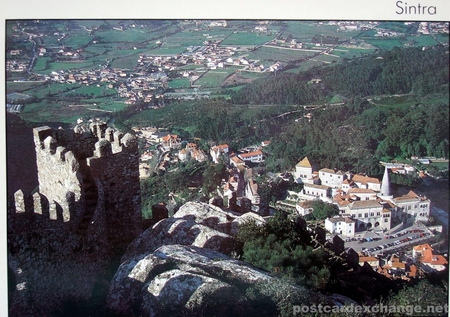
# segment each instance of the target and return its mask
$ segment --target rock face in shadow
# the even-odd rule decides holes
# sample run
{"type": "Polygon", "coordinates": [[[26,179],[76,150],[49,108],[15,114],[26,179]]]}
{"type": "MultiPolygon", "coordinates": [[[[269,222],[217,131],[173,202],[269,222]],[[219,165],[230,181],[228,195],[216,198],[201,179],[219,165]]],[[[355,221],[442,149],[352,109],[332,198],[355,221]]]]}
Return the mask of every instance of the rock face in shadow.
{"type": "Polygon", "coordinates": [[[270,281],[273,277],[242,262],[226,256],[221,253],[208,249],[194,246],[176,245],[168,245],[161,247],[152,253],[131,258],[122,264],[111,283],[107,302],[108,308],[116,313],[133,316],[140,315],[152,316],[193,315],[200,313],[204,315],[228,316],[235,314],[242,316],[251,309],[249,304],[241,290],[258,281],[270,281]]]}
{"type": "Polygon", "coordinates": [[[247,221],[254,221],[258,224],[262,224],[266,221],[257,214],[249,213],[242,215],[229,212],[212,205],[190,202],[181,207],[174,217],[161,220],[143,233],[130,244],[122,259],[122,263],[111,282],[106,302],[106,308],[109,314],[116,316],[269,316],[292,313],[293,305],[336,304],[336,300],[279,279],[242,261],[237,260],[224,254],[233,251],[235,242],[233,236],[241,224],[247,221]]]}

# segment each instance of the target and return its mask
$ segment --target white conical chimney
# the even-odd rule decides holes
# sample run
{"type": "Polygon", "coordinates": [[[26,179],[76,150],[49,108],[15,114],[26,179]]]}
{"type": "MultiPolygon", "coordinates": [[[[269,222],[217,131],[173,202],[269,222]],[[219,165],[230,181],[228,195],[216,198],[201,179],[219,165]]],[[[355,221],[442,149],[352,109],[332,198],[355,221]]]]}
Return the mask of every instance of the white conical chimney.
{"type": "Polygon", "coordinates": [[[388,168],[386,165],[381,185],[380,196],[385,197],[391,196],[390,181],[389,177],[388,168]]]}

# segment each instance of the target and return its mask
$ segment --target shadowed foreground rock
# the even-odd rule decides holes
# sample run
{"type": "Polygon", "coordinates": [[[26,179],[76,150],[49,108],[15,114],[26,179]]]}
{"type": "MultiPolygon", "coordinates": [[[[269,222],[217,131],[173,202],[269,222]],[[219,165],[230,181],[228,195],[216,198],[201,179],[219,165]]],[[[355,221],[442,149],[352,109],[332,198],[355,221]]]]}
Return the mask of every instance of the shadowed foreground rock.
{"type": "Polygon", "coordinates": [[[290,316],[294,305],[303,305],[335,303],[334,299],[281,280],[244,262],[235,259],[224,254],[229,254],[236,248],[233,235],[241,224],[247,221],[254,221],[258,224],[262,224],[266,221],[257,214],[249,213],[242,215],[229,212],[209,204],[189,202],[182,206],[174,217],[161,220],[138,237],[131,243],[121,261],[122,263],[110,284],[107,300],[107,308],[109,313],[115,316],[279,316],[290,316]]]}
{"type": "MultiPolygon", "coordinates": [[[[246,294],[246,290],[256,283],[275,284],[281,285],[279,280],[262,271],[256,269],[241,261],[233,259],[213,250],[193,246],[173,245],[169,245],[161,247],[152,253],[131,258],[122,264],[111,283],[107,301],[108,308],[116,314],[132,316],[248,316],[252,312],[256,313],[255,304],[246,294]]],[[[312,297],[310,291],[284,283],[283,287],[298,295],[302,295],[306,302],[310,302],[312,297]]],[[[314,297],[315,302],[319,297],[314,297]]]]}

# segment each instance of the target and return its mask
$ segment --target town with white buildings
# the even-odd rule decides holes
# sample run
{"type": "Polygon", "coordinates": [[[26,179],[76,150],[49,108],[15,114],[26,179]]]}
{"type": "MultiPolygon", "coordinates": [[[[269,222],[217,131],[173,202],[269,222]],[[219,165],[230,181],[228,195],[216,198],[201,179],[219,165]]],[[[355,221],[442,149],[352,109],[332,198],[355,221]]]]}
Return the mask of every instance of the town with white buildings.
{"type": "MultiPolygon", "coordinates": [[[[365,175],[318,167],[305,156],[295,167],[291,173],[284,173],[274,177],[293,177],[296,182],[304,186],[300,192],[288,191],[286,200],[277,202],[277,207],[303,217],[307,216],[313,212],[313,202],[318,200],[338,206],[339,214],[325,220],[322,224],[330,240],[337,237],[343,240],[346,246],[358,252],[360,264],[370,266],[377,272],[391,279],[409,280],[422,277],[429,272],[440,272],[446,269],[448,262],[446,256],[436,253],[430,242],[435,240],[436,234],[442,233],[443,226],[427,226],[431,213],[431,200],[412,190],[401,196],[395,196],[391,190],[390,173],[414,173],[414,167],[407,165],[399,165],[385,164],[384,174],[381,180],[365,175]]],[[[250,146],[235,152],[226,144],[213,145],[207,154],[199,149],[196,143],[183,141],[176,135],[159,131],[155,128],[134,128],[137,136],[144,139],[146,143],[155,145],[159,152],[145,151],[141,157],[141,178],[148,177],[149,167],[146,161],[149,157],[160,156],[156,169],[165,170],[185,160],[210,161],[214,164],[223,163],[227,165],[228,175],[217,189],[217,195],[224,199],[224,207],[238,206],[238,210],[245,212],[253,212],[267,217],[258,190],[258,184],[253,175],[251,168],[264,161],[264,147],[271,143],[263,140],[259,146],[250,146]],[[245,200],[251,208],[246,210],[239,207],[245,205],[245,200]]]]}

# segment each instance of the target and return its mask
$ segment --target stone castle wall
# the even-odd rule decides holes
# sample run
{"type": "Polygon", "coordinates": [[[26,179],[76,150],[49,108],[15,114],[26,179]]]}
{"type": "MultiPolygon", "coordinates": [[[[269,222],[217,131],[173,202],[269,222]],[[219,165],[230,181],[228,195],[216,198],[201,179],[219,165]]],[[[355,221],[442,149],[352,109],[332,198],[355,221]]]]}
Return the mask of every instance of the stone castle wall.
{"type": "Polygon", "coordinates": [[[87,126],[76,126],[74,130],[53,129],[46,126],[33,129],[38,172],[39,192],[27,196],[20,190],[8,196],[7,228],[8,236],[8,252],[9,266],[17,282],[15,291],[10,294],[10,314],[20,316],[48,315],[63,308],[64,303],[95,301],[96,296],[102,297],[107,290],[110,263],[123,246],[130,242],[137,235],[141,220],[138,146],[134,136],[116,131],[102,122],[94,122],[87,126]]]}
{"type": "Polygon", "coordinates": [[[91,176],[101,183],[104,197],[108,235],[112,241],[117,235],[131,238],[136,235],[136,229],[140,224],[141,215],[140,200],[139,165],[138,147],[136,139],[132,135],[128,134],[119,139],[121,135],[117,134],[110,134],[109,139],[102,139],[95,144],[95,149],[93,157],[87,158],[87,165],[90,169],[91,176]]]}
{"type": "MultiPolygon", "coordinates": [[[[32,197],[24,197],[23,193],[18,193],[11,204],[9,219],[12,231],[25,231],[28,227],[26,219],[48,219],[50,224],[56,224],[56,220],[67,223],[66,227],[75,232],[82,226],[86,227],[94,224],[93,218],[105,220],[106,231],[110,237],[120,237],[125,240],[132,239],[136,228],[140,226],[141,213],[140,204],[139,159],[137,142],[134,136],[116,131],[108,126],[103,122],[93,122],[88,126],[77,125],[74,130],[53,129],[47,126],[39,127],[33,130],[36,153],[39,187],[39,192],[32,197]],[[98,213],[106,213],[104,217],[98,213]]],[[[94,227],[100,230],[98,220],[94,227]]],[[[88,232],[87,228],[83,228],[83,232],[88,232]]]]}
{"type": "MultiPolygon", "coordinates": [[[[50,202],[55,204],[57,209],[62,213],[64,222],[77,222],[83,213],[82,194],[82,177],[78,160],[74,153],[58,143],[55,131],[49,127],[46,126],[33,129],[36,152],[36,157],[38,173],[39,192],[47,198],[50,202]]],[[[50,215],[50,219],[54,219],[53,215],[50,215]]]]}

